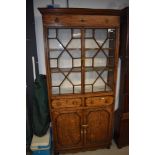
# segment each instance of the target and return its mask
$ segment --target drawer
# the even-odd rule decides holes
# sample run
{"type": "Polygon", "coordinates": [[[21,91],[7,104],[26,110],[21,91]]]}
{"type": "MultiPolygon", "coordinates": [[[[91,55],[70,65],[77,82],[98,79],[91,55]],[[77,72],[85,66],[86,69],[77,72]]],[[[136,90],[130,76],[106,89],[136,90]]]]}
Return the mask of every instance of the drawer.
{"type": "Polygon", "coordinates": [[[98,27],[119,27],[120,21],[119,16],[109,16],[91,15],[82,15],[84,16],[78,15],[57,15],[53,16],[49,15],[46,15],[43,17],[44,25],[49,26],[54,26],[59,27],[64,26],[69,27],[67,26],[76,27],[82,26],[91,27],[93,26],[98,27]]]}
{"type": "Polygon", "coordinates": [[[80,98],[76,99],[78,98],[74,99],[57,99],[53,100],[51,104],[52,104],[52,108],[58,108],[73,107],[79,107],[83,104],[82,103],[80,98]]]}
{"type": "Polygon", "coordinates": [[[86,106],[102,106],[111,105],[113,102],[113,97],[109,96],[107,97],[94,97],[86,98],[86,106]]]}

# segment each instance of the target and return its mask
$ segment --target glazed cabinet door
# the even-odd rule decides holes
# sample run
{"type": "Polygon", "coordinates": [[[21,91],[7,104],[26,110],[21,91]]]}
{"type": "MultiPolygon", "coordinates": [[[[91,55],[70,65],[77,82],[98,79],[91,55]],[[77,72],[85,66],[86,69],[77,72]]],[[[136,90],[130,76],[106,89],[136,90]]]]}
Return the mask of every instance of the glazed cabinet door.
{"type": "Polygon", "coordinates": [[[112,112],[111,108],[107,106],[107,108],[100,108],[88,109],[85,114],[86,121],[85,138],[86,136],[85,141],[86,145],[101,145],[110,144],[111,139],[112,117],[112,112]]]}
{"type": "Polygon", "coordinates": [[[66,110],[67,109],[63,110],[54,110],[52,113],[53,120],[54,134],[55,147],[60,150],[61,148],[61,150],[69,148],[69,149],[82,146],[83,141],[82,130],[81,132],[82,118],[82,111],[80,110],[74,110],[76,109],[70,110],[66,110]]]}

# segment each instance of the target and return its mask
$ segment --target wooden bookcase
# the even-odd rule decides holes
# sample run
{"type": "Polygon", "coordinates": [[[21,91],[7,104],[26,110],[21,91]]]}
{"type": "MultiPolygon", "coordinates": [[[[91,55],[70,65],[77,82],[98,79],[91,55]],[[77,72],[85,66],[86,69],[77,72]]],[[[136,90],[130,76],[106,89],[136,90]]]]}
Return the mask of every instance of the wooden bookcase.
{"type": "Polygon", "coordinates": [[[45,54],[47,78],[49,105],[53,130],[54,150],[55,154],[61,153],[81,151],[107,147],[110,147],[112,138],[113,121],[114,113],[115,90],[116,84],[117,70],[119,47],[119,43],[120,11],[114,10],[79,9],[70,8],[62,9],[63,8],[55,9],[39,8],[42,15],[44,34],[45,54]]]}

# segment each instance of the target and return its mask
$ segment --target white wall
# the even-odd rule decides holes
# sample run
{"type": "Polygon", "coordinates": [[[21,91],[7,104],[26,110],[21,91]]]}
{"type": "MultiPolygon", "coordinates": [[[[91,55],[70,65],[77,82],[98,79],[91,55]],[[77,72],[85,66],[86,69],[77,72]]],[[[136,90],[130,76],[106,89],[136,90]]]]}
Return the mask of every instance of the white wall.
{"type": "MultiPolygon", "coordinates": [[[[50,4],[51,4],[52,1],[50,0],[34,0],[34,6],[35,30],[36,35],[37,51],[38,57],[39,69],[39,73],[42,74],[46,74],[45,67],[44,53],[43,36],[43,31],[42,20],[41,15],[37,8],[41,7],[45,7],[50,4]]],[[[129,0],[69,0],[69,5],[70,7],[79,8],[92,8],[109,9],[122,9],[127,6],[129,5],[129,0]]],[[[61,7],[65,7],[65,1],[67,0],[55,0],[56,5],[57,4],[60,4],[61,7]]]]}

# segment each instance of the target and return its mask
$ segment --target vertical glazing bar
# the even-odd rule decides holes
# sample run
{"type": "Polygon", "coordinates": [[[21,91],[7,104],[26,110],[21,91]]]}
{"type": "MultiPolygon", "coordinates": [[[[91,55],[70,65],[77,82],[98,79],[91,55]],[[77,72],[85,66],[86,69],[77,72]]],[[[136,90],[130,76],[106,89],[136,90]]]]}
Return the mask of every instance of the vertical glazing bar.
{"type": "Polygon", "coordinates": [[[81,93],[83,94],[85,91],[85,60],[84,62],[85,58],[85,39],[84,38],[85,34],[85,30],[83,29],[81,29],[81,93]]]}
{"type": "Polygon", "coordinates": [[[54,5],[54,0],[52,0],[52,5],[54,5]]]}
{"type": "Polygon", "coordinates": [[[69,0],[67,0],[67,8],[69,8],[69,0]]]}
{"type": "MultiPolygon", "coordinates": [[[[48,36],[49,30],[48,32],[48,27],[44,26],[43,27],[43,31],[44,41],[44,45],[45,59],[46,70],[47,82],[48,96],[48,104],[50,109],[51,101],[52,91],[51,87],[52,89],[51,71],[50,67],[49,54],[49,49],[48,36]]],[[[50,112],[50,118],[52,118],[52,114],[50,112]]]]}
{"type": "Polygon", "coordinates": [[[114,74],[114,88],[113,86],[114,90],[114,95],[116,91],[116,87],[117,75],[117,71],[118,61],[119,47],[119,41],[120,29],[118,28],[116,28],[116,33],[115,46],[114,45],[115,49],[115,52],[114,59],[115,57],[114,62],[114,68],[115,66],[114,74]]]}
{"type": "Polygon", "coordinates": [[[75,92],[75,86],[73,84],[73,95],[75,92]]]}
{"type": "MultiPolygon", "coordinates": [[[[52,85],[51,80],[51,71],[50,67],[49,54],[49,50],[48,35],[48,28],[44,26],[44,30],[43,28],[44,34],[44,38],[45,52],[45,56],[46,70],[47,79],[48,87],[48,95],[51,96],[51,92],[52,94],[51,89],[52,85]]],[[[49,103],[50,101],[50,96],[49,98],[49,103]]]]}
{"type": "MultiPolygon", "coordinates": [[[[70,55],[72,59],[72,68],[74,68],[74,57],[71,56],[73,55],[70,55]]],[[[73,40],[73,29],[71,29],[71,40],[73,40]]],[[[71,42],[70,40],[69,42],[71,42]]],[[[68,52],[70,52],[69,50],[68,52]]]]}
{"type": "MultiPolygon", "coordinates": [[[[96,42],[95,35],[95,31],[96,30],[92,29],[92,34],[93,32],[92,37],[96,42]]],[[[92,68],[94,68],[94,59],[95,57],[93,55],[92,60],[92,68]]],[[[97,51],[95,55],[99,52],[97,51]]],[[[94,52],[95,52],[95,51],[94,50],[94,52]]],[[[92,91],[93,93],[93,90],[92,91]]]]}
{"type": "MultiPolygon", "coordinates": [[[[109,54],[110,50],[109,50],[107,55],[108,57],[106,57],[107,61],[106,59],[106,67],[107,67],[109,66],[109,54]]],[[[109,72],[109,68],[108,68],[107,75],[107,83],[109,83],[109,75],[110,77],[109,72]]],[[[109,40],[109,33],[107,28],[107,37],[109,40]]],[[[107,85],[105,83],[105,87],[104,91],[106,91],[107,85]]],[[[110,44],[109,47],[107,48],[110,48],[110,44]]]]}

